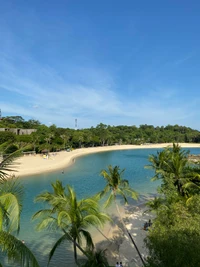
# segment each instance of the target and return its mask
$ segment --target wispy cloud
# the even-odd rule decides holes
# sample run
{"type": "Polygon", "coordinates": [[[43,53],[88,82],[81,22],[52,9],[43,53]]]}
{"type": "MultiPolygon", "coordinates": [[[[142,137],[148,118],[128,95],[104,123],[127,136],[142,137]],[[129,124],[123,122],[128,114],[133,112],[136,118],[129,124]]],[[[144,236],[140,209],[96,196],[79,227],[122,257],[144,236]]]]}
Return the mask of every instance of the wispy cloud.
{"type": "Polygon", "coordinates": [[[184,57],[174,61],[174,65],[181,65],[182,64],[193,57],[194,55],[194,53],[190,53],[190,54],[184,57]]]}
{"type": "Polygon", "coordinates": [[[177,107],[172,100],[177,93],[175,90],[165,88],[150,90],[147,95],[143,95],[137,94],[135,98],[126,98],[125,93],[116,90],[113,77],[97,68],[92,71],[91,68],[84,68],[84,72],[77,72],[77,79],[80,83],[73,82],[69,83],[63,76],[58,74],[54,69],[39,65],[29,59],[29,65],[28,70],[24,68],[20,70],[12,64],[12,60],[5,59],[0,64],[0,86],[5,94],[17,94],[19,97],[17,102],[15,98],[10,98],[8,101],[0,99],[1,108],[3,112],[18,114],[28,117],[33,117],[40,120],[45,123],[51,121],[57,125],[73,127],[75,118],[78,118],[81,126],[86,127],[94,125],[102,121],[109,124],[121,124],[128,121],[133,124],[144,123],[161,124],[165,124],[185,118],[189,116],[187,110],[180,105],[177,107]],[[166,103],[166,101],[171,101],[171,106],[166,103]],[[91,72],[95,78],[90,79],[91,72]]]}

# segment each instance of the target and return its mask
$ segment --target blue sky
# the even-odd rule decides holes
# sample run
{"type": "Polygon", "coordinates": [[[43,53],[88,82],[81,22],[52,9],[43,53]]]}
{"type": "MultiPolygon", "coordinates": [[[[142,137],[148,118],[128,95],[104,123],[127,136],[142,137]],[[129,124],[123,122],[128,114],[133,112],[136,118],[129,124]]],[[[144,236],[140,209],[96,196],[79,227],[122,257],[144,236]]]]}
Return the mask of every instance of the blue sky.
{"type": "Polygon", "coordinates": [[[36,0],[32,1],[22,0],[0,0],[0,107],[3,116],[18,115],[26,119],[36,119],[47,125],[55,124],[60,127],[69,127],[73,129],[77,118],[79,128],[95,126],[101,122],[110,125],[131,125],[152,124],[156,126],[175,124],[183,125],[200,130],[199,120],[200,104],[200,1],[175,1],[133,0],[50,0],[46,1],[36,0]]]}

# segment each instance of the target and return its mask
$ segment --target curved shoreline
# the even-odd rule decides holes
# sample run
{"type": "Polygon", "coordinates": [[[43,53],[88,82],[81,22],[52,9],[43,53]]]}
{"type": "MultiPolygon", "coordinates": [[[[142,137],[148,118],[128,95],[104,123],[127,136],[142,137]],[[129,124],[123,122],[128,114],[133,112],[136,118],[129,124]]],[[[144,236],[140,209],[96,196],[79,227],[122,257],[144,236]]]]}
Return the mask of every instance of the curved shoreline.
{"type": "MultiPolygon", "coordinates": [[[[20,158],[16,160],[16,165],[13,167],[17,170],[13,174],[18,177],[23,176],[36,175],[41,173],[50,172],[65,168],[71,165],[76,158],[89,154],[109,151],[120,150],[142,149],[161,148],[167,147],[172,145],[172,143],[165,143],[161,144],[157,144],[135,145],[120,145],[110,146],[98,147],[82,148],[76,149],[70,152],[63,151],[55,153],[50,153],[48,159],[44,159],[42,155],[27,155],[20,158]]],[[[180,146],[184,148],[200,148],[200,144],[180,143],[180,146]]]]}

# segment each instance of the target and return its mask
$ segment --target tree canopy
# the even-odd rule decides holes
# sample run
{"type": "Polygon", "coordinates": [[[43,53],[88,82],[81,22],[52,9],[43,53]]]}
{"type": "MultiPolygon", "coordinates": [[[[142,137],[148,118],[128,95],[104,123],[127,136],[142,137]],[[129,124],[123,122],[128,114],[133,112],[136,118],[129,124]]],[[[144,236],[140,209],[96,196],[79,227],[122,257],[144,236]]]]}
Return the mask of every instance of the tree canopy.
{"type": "Polygon", "coordinates": [[[193,267],[200,266],[199,248],[200,244],[200,227],[199,223],[200,219],[200,189],[199,185],[200,181],[199,176],[199,167],[189,162],[187,156],[189,152],[184,150],[179,146],[174,144],[172,148],[167,148],[157,153],[157,155],[150,155],[149,160],[151,164],[147,167],[154,169],[155,175],[152,180],[161,179],[161,185],[158,189],[159,196],[147,203],[147,205],[151,210],[156,212],[156,216],[153,222],[153,225],[150,230],[145,241],[146,245],[149,250],[149,256],[147,260],[147,266],[152,267],[193,267]]]}
{"type": "Polygon", "coordinates": [[[40,152],[45,149],[49,151],[57,151],[71,147],[75,148],[82,147],[88,147],[120,144],[132,144],[139,145],[149,143],[168,143],[177,142],[181,143],[185,142],[200,143],[200,131],[184,126],[174,125],[160,126],[156,126],[144,124],[137,127],[135,125],[129,126],[122,125],[116,126],[112,126],[100,123],[95,127],[80,129],[74,129],[58,127],[54,124],[49,126],[49,127],[36,120],[31,120],[25,121],[21,116],[10,116],[8,117],[4,117],[0,122],[0,128],[22,128],[26,129],[30,128],[37,129],[37,132],[32,133],[30,136],[16,136],[10,132],[0,132],[0,145],[4,142],[11,140],[19,145],[21,143],[28,143],[32,145],[32,149],[40,152]]]}

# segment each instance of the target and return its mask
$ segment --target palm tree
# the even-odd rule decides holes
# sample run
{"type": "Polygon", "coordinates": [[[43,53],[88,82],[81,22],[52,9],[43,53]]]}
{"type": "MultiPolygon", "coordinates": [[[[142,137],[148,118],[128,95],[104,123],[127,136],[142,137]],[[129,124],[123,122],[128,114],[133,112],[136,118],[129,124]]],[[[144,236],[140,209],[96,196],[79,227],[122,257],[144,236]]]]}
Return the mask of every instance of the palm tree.
{"type": "Polygon", "coordinates": [[[31,137],[33,145],[33,149],[35,152],[36,148],[36,144],[38,144],[38,142],[40,139],[40,137],[37,132],[33,132],[31,135],[32,139],[31,137]]]}
{"type": "Polygon", "coordinates": [[[188,151],[182,150],[178,144],[173,144],[173,148],[167,147],[162,152],[157,152],[157,155],[152,155],[149,157],[150,165],[144,167],[152,169],[155,171],[155,175],[152,179],[152,181],[159,179],[163,180],[164,184],[168,184],[172,182],[180,196],[187,196],[187,192],[188,188],[194,187],[195,181],[198,186],[200,181],[199,176],[197,169],[191,167],[188,160],[188,151]]]}
{"type": "Polygon", "coordinates": [[[49,209],[44,209],[37,212],[33,217],[33,219],[39,219],[39,223],[37,227],[38,230],[49,229],[47,228],[61,229],[63,232],[63,234],[59,240],[55,244],[50,253],[49,257],[49,261],[50,261],[57,247],[67,240],[73,242],[74,254],[74,258],[77,263],[77,247],[88,257],[86,252],[82,248],[82,240],[84,239],[86,243],[86,248],[93,249],[94,246],[91,235],[87,229],[91,226],[102,226],[109,218],[106,214],[100,212],[98,203],[96,198],[88,198],[80,200],[77,200],[76,194],[74,190],[68,185],[64,188],[61,181],[57,181],[54,183],[52,183],[53,193],[49,192],[42,193],[36,197],[36,201],[41,201],[46,203],[49,205],[49,209]]]}
{"type": "Polygon", "coordinates": [[[10,177],[6,179],[9,175],[8,172],[12,170],[13,162],[14,158],[20,154],[20,151],[19,151],[12,154],[3,160],[0,164],[0,247],[1,251],[7,255],[9,260],[14,260],[12,261],[17,262],[22,266],[28,266],[39,267],[37,261],[31,251],[19,240],[13,235],[19,233],[20,225],[20,217],[22,209],[23,188],[21,184],[17,180],[10,177]]]}
{"type": "Polygon", "coordinates": [[[106,181],[106,185],[104,189],[100,194],[101,194],[101,197],[109,193],[109,195],[107,200],[105,203],[105,207],[108,207],[114,199],[117,208],[118,206],[116,202],[116,196],[118,195],[122,196],[123,199],[125,204],[129,203],[128,202],[127,197],[132,197],[130,198],[136,199],[138,198],[138,194],[129,186],[129,184],[128,180],[122,179],[122,175],[124,171],[123,169],[121,172],[119,166],[115,166],[114,169],[110,164],[108,167],[108,171],[106,170],[102,170],[100,174],[102,176],[103,176],[106,181]]]}
{"type": "Polygon", "coordinates": [[[67,134],[63,134],[59,136],[63,139],[64,149],[66,148],[66,144],[69,139],[69,136],[65,135],[67,134]]]}
{"type": "Polygon", "coordinates": [[[106,185],[103,191],[98,194],[101,198],[104,196],[108,195],[108,197],[105,203],[105,208],[107,207],[114,201],[121,221],[123,226],[132,242],[137,251],[140,258],[143,264],[145,265],[144,261],[133,239],[124,222],[120,212],[119,209],[116,199],[117,195],[121,196],[123,199],[125,204],[129,203],[127,197],[132,197],[130,198],[136,199],[138,198],[138,194],[129,186],[129,184],[128,180],[122,179],[122,175],[124,171],[124,168],[121,172],[119,166],[112,167],[110,164],[108,167],[108,171],[106,170],[102,170],[100,174],[101,175],[103,176],[106,181],[106,185]]]}

